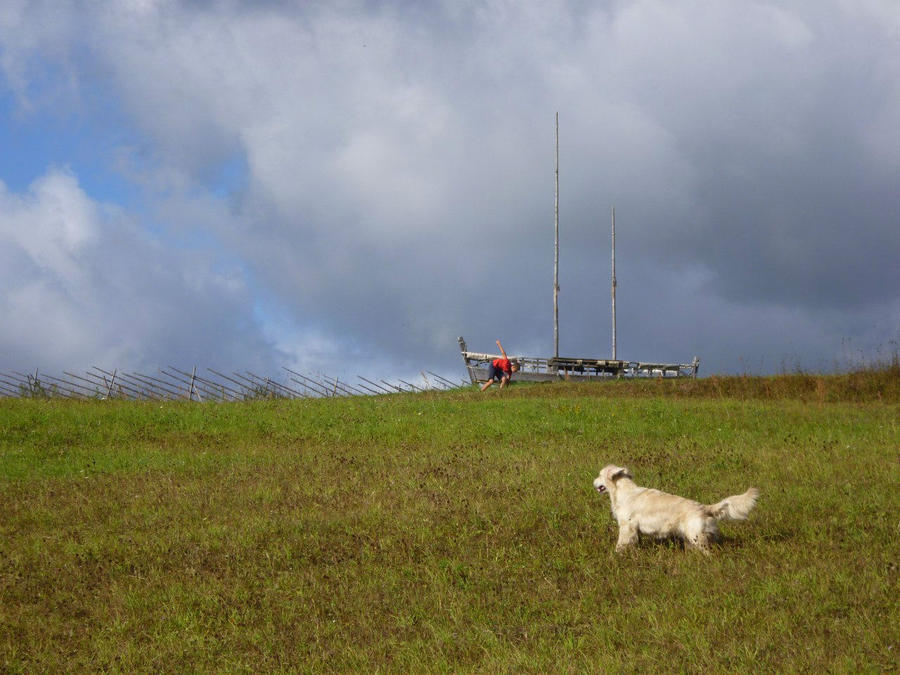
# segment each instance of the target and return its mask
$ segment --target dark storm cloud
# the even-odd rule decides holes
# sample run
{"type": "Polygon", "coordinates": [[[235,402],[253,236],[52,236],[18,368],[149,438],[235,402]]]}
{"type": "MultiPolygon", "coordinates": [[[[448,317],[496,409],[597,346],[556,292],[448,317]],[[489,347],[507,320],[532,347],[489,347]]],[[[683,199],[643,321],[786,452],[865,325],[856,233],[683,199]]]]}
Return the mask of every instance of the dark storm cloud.
{"type": "MultiPolygon", "coordinates": [[[[490,349],[497,336],[513,351],[547,354],[552,350],[554,114],[560,112],[561,351],[602,356],[609,351],[609,208],[616,205],[619,232],[620,356],[643,360],[688,360],[697,352],[709,370],[775,369],[788,360],[832,366],[849,340],[872,345],[895,338],[898,327],[898,203],[900,67],[895,37],[900,21],[891,4],[816,2],[777,5],[744,2],[422,3],[186,3],[146,1],[99,12],[86,24],[69,11],[34,5],[7,12],[3,69],[13,91],[29,91],[28,73],[44,42],[52,39],[71,76],[64,92],[90,102],[92,79],[99,71],[129,126],[118,164],[146,190],[148,210],[178,232],[194,233],[245,269],[255,308],[250,324],[263,345],[268,339],[298,362],[331,361],[350,369],[458,369],[455,336],[464,334],[474,349],[490,349]],[[17,16],[22,26],[44,26],[26,41],[14,34],[17,16]]],[[[198,334],[200,344],[221,337],[198,334]]]]}

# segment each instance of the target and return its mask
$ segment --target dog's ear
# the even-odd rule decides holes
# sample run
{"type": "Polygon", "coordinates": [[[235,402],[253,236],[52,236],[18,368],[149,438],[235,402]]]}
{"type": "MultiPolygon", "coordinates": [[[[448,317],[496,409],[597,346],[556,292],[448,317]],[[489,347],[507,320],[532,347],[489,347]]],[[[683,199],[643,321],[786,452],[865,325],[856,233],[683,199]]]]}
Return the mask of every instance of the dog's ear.
{"type": "Polygon", "coordinates": [[[614,481],[624,477],[627,478],[634,478],[630,472],[627,468],[623,467],[613,467],[610,471],[610,479],[614,481]]]}

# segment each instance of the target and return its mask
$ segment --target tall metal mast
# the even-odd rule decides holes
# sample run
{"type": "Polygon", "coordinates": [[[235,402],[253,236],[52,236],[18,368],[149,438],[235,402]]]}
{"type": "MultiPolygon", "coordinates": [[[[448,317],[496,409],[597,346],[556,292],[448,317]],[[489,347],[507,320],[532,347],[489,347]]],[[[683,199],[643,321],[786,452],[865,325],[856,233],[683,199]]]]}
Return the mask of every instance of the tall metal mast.
{"type": "Polygon", "coordinates": [[[611,279],[612,335],[612,359],[617,361],[616,330],[616,289],[617,285],[615,259],[615,207],[611,207],[612,227],[612,231],[611,238],[612,242],[611,279]]]}
{"type": "Polygon", "coordinates": [[[554,357],[559,358],[558,304],[559,284],[558,270],[559,264],[559,127],[558,120],[559,116],[557,111],[556,116],[556,167],[555,171],[556,179],[555,202],[555,247],[554,270],[554,357]]]}

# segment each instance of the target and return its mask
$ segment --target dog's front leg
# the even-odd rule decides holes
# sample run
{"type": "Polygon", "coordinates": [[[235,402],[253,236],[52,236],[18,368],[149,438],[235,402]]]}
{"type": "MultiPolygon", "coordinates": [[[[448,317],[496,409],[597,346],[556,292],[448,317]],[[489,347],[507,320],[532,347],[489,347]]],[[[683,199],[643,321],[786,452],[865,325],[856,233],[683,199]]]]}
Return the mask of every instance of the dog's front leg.
{"type": "Polygon", "coordinates": [[[616,552],[620,552],[629,546],[637,542],[638,538],[638,528],[630,522],[620,522],[620,526],[618,539],[616,547],[616,552]]]}

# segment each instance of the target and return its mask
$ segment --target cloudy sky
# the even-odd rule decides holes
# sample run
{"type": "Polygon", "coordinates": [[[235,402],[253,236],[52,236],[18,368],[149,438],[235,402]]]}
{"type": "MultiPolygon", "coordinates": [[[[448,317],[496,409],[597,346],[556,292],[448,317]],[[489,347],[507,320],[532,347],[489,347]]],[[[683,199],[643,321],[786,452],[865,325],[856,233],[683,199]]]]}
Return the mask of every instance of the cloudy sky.
{"type": "Polygon", "coordinates": [[[491,351],[498,337],[511,354],[552,356],[555,117],[559,113],[560,203],[560,355],[610,356],[610,207],[616,206],[619,358],[682,362],[701,356],[701,374],[831,369],[896,353],[900,330],[900,7],[896,0],[626,0],[513,2],[509,0],[378,1],[124,0],[108,3],[54,0],[3,0],[0,17],[0,369],[208,367],[276,374],[282,366],[341,376],[411,377],[423,369],[463,377],[456,337],[463,334],[472,350],[491,351]]]}

